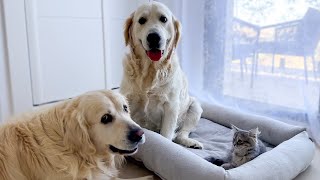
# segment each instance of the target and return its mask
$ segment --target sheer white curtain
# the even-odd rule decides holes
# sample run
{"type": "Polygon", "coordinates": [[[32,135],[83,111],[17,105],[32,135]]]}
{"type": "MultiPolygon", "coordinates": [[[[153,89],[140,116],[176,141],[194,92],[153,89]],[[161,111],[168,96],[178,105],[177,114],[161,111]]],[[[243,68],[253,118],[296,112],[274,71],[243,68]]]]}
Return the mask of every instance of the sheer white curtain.
{"type": "Polygon", "coordinates": [[[180,55],[182,68],[188,77],[191,93],[203,100],[221,104],[245,111],[270,117],[293,124],[307,127],[314,140],[320,143],[319,97],[320,83],[320,0],[199,0],[195,1],[183,0],[167,1],[161,0],[167,4],[182,23],[183,30],[181,43],[178,51],[180,55]]]}

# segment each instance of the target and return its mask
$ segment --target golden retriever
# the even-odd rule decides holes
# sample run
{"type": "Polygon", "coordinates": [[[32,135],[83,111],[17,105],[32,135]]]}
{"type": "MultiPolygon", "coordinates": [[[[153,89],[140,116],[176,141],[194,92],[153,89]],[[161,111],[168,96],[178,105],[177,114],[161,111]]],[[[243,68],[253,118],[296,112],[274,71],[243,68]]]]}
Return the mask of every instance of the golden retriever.
{"type": "Polygon", "coordinates": [[[127,97],[132,111],[132,119],[145,128],[158,132],[165,137],[187,147],[199,148],[203,147],[201,143],[189,137],[190,132],[194,129],[198,122],[202,112],[202,108],[195,98],[189,96],[188,91],[188,82],[183,72],[180,67],[177,55],[175,51],[177,45],[180,37],[180,23],[166,6],[158,2],[152,2],[141,5],[126,21],[124,29],[125,44],[130,47],[130,51],[125,57],[123,63],[124,73],[120,89],[120,92],[127,97]]]}
{"type": "Polygon", "coordinates": [[[111,91],[101,91],[90,92],[43,109],[21,115],[14,118],[6,124],[0,127],[0,180],[16,180],[73,179],[114,179],[117,175],[116,165],[122,161],[124,155],[130,155],[137,152],[138,145],[144,143],[145,139],[143,130],[131,119],[128,105],[125,97],[118,93],[111,91]]]}

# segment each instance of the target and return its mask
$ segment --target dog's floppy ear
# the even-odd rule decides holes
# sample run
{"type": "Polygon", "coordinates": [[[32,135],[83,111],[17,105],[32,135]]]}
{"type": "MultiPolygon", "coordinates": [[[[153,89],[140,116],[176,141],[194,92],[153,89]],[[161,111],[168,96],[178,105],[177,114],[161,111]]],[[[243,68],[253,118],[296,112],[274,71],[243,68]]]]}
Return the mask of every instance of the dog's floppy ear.
{"type": "Polygon", "coordinates": [[[128,19],[126,21],[124,25],[124,31],[125,45],[128,46],[129,44],[133,44],[130,42],[132,41],[131,34],[131,27],[133,23],[133,19],[134,13],[132,13],[128,19]]]}
{"type": "Polygon", "coordinates": [[[77,105],[73,105],[72,110],[69,111],[69,117],[66,117],[65,122],[65,144],[67,144],[72,149],[77,151],[85,157],[91,154],[94,154],[96,151],[95,147],[91,141],[88,131],[88,126],[86,123],[86,121],[83,113],[77,110],[76,110],[77,105]]]}
{"type": "MultiPolygon", "coordinates": [[[[171,56],[174,51],[175,47],[176,48],[180,38],[181,34],[181,26],[179,21],[174,18],[176,17],[172,16],[172,20],[174,27],[174,36],[172,42],[172,46],[171,44],[169,49],[168,53],[169,51],[167,58],[167,60],[169,60],[171,59],[171,56]]],[[[166,61],[168,62],[170,61],[166,61]]]]}
{"type": "Polygon", "coordinates": [[[173,17],[173,20],[175,32],[175,36],[173,44],[173,47],[176,48],[178,43],[180,39],[181,33],[181,26],[180,22],[173,17]]]}

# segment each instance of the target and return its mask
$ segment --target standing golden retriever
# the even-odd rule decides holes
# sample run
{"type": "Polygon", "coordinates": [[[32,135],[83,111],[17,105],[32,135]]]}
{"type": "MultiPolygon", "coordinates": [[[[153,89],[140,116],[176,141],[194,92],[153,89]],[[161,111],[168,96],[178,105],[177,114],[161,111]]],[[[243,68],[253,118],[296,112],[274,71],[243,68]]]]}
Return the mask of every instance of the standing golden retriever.
{"type": "Polygon", "coordinates": [[[120,92],[127,97],[132,111],[132,118],[139,124],[154,131],[158,132],[165,137],[187,147],[202,148],[202,144],[195,140],[189,138],[190,131],[194,129],[201,116],[202,110],[201,106],[194,98],[189,96],[187,79],[181,69],[179,63],[175,50],[180,37],[180,24],[175,18],[167,7],[158,2],[150,2],[142,5],[126,20],[124,32],[125,42],[130,48],[130,52],[125,57],[123,62],[124,74],[121,85],[120,92]]]}
{"type": "Polygon", "coordinates": [[[145,138],[142,129],[131,118],[126,99],[118,93],[110,91],[94,91],[43,109],[16,117],[8,123],[0,127],[0,180],[21,180],[68,179],[112,179],[117,176],[116,164],[121,161],[123,155],[127,155],[134,154],[137,150],[139,144],[144,143],[145,138]]]}

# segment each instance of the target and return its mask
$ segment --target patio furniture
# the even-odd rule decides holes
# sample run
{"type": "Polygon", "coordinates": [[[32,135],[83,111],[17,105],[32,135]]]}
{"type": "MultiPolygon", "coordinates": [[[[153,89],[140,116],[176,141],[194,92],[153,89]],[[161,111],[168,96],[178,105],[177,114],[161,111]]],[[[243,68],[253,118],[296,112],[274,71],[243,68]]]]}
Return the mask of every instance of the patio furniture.
{"type": "Polygon", "coordinates": [[[242,20],[234,17],[233,21],[232,48],[232,60],[240,59],[241,77],[243,78],[244,67],[246,72],[247,70],[246,58],[254,58],[257,46],[259,34],[260,30],[259,32],[260,27],[242,20]]]}
{"type": "MultiPolygon", "coordinates": [[[[274,36],[273,41],[259,41],[258,46],[257,53],[270,53],[273,55],[272,62],[272,72],[274,72],[274,58],[275,54],[296,56],[300,56],[304,57],[304,71],[305,81],[308,82],[308,75],[307,58],[310,57],[312,58],[313,72],[316,79],[316,73],[315,52],[320,39],[320,11],[310,7],[302,19],[278,24],[265,26],[260,28],[260,32],[266,29],[274,29],[274,36]]],[[[256,61],[256,67],[258,62],[256,61]]]]}
{"type": "MultiPolygon", "coordinates": [[[[252,87],[255,74],[257,74],[259,59],[258,57],[260,53],[267,54],[272,54],[272,73],[274,72],[275,54],[287,56],[300,56],[304,58],[304,74],[305,80],[308,84],[308,67],[307,62],[308,58],[312,59],[313,72],[316,80],[317,76],[317,65],[315,61],[315,54],[318,44],[320,41],[320,11],[313,8],[309,8],[303,18],[299,20],[292,21],[260,27],[256,25],[237,18],[233,18],[233,32],[232,36],[233,40],[232,47],[232,60],[240,59],[241,77],[243,77],[244,67],[246,72],[247,70],[246,58],[252,58],[251,79],[251,85],[252,87]],[[265,30],[270,30],[274,32],[272,38],[266,40],[261,36],[265,30]]],[[[282,59],[285,60],[284,56],[282,59]]]]}

